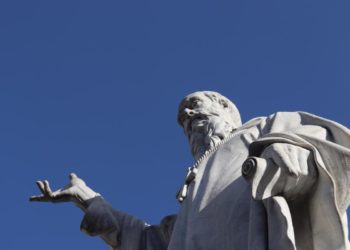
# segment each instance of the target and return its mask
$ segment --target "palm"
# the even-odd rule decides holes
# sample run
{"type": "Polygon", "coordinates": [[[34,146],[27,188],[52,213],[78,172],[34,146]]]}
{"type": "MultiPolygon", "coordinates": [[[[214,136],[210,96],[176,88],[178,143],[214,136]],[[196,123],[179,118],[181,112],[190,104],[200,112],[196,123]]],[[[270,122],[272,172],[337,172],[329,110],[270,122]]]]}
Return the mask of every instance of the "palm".
{"type": "Polygon", "coordinates": [[[30,197],[30,201],[49,202],[66,202],[71,201],[75,202],[79,201],[79,193],[78,193],[82,186],[86,186],[85,185],[84,181],[79,178],[74,174],[72,173],[69,175],[70,181],[66,186],[55,191],[52,191],[50,187],[49,183],[47,180],[41,181],[37,181],[36,183],[38,187],[42,194],[30,197]]]}

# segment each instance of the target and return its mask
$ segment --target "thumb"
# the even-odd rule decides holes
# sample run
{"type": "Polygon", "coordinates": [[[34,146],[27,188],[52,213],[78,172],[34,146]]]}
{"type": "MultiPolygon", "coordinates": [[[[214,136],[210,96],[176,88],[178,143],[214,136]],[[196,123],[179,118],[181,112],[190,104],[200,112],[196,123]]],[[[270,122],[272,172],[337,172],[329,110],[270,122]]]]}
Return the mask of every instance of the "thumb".
{"type": "Polygon", "coordinates": [[[72,185],[76,185],[83,184],[85,185],[85,182],[81,179],[74,173],[70,173],[69,176],[70,182],[72,185]]]}
{"type": "Polygon", "coordinates": [[[69,176],[70,180],[77,179],[78,179],[78,176],[74,173],[70,173],[69,176]]]}

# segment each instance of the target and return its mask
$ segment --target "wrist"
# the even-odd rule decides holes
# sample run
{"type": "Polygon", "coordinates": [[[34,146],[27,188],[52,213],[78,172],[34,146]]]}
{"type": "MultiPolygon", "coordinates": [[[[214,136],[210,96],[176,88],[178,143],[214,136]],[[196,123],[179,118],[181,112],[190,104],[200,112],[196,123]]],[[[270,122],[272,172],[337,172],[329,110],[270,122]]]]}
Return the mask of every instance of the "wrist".
{"type": "Polygon", "coordinates": [[[97,196],[101,196],[100,194],[94,191],[88,187],[86,186],[82,186],[84,187],[80,187],[79,198],[83,201],[85,201],[93,198],[97,196]]]}
{"type": "Polygon", "coordinates": [[[77,188],[77,189],[74,196],[75,196],[74,203],[79,207],[84,210],[86,209],[88,205],[88,201],[89,201],[97,197],[101,197],[102,196],[98,193],[92,190],[92,189],[85,185],[83,185],[78,187],[77,188]]]}

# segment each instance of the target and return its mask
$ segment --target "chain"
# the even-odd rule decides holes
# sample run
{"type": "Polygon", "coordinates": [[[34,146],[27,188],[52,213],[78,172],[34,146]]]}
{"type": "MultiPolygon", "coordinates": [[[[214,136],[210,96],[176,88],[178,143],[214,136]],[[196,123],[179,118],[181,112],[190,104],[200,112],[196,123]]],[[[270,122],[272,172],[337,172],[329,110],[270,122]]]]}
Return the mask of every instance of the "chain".
{"type": "MultiPolygon", "coordinates": [[[[210,148],[203,153],[201,157],[197,159],[195,163],[190,167],[188,169],[187,175],[186,175],[184,183],[178,192],[176,196],[178,201],[182,203],[187,196],[188,188],[191,183],[195,179],[198,172],[198,168],[201,163],[213,153],[223,144],[224,144],[228,141],[234,136],[238,134],[238,130],[234,130],[231,134],[221,141],[216,145],[214,147],[210,148]]],[[[240,133],[243,130],[239,130],[240,133]]]]}

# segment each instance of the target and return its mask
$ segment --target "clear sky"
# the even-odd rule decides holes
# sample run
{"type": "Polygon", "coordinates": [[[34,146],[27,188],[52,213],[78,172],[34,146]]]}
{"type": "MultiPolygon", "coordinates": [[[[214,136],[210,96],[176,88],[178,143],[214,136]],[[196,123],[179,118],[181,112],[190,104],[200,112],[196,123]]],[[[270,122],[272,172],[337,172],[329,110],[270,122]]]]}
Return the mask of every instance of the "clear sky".
{"type": "Polygon", "coordinates": [[[39,193],[34,181],[47,178],[55,189],[68,183],[68,173],[75,172],[116,207],[144,219],[150,223],[157,223],[163,216],[177,211],[178,206],[175,195],[184,177],[187,167],[193,163],[186,139],[176,121],[177,106],[183,96],[197,90],[217,90],[238,104],[244,122],[256,116],[264,116],[279,111],[303,110],[327,117],[349,126],[350,58],[350,1],[240,1],[118,1],[60,1],[12,0],[0,2],[0,138],[1,248],[8,250],[16,249],[85,250],[106,249],[103,242],[80,233],[79,228],[82,212],[71,204],[28,203],[29,196],[39,193]]]}

